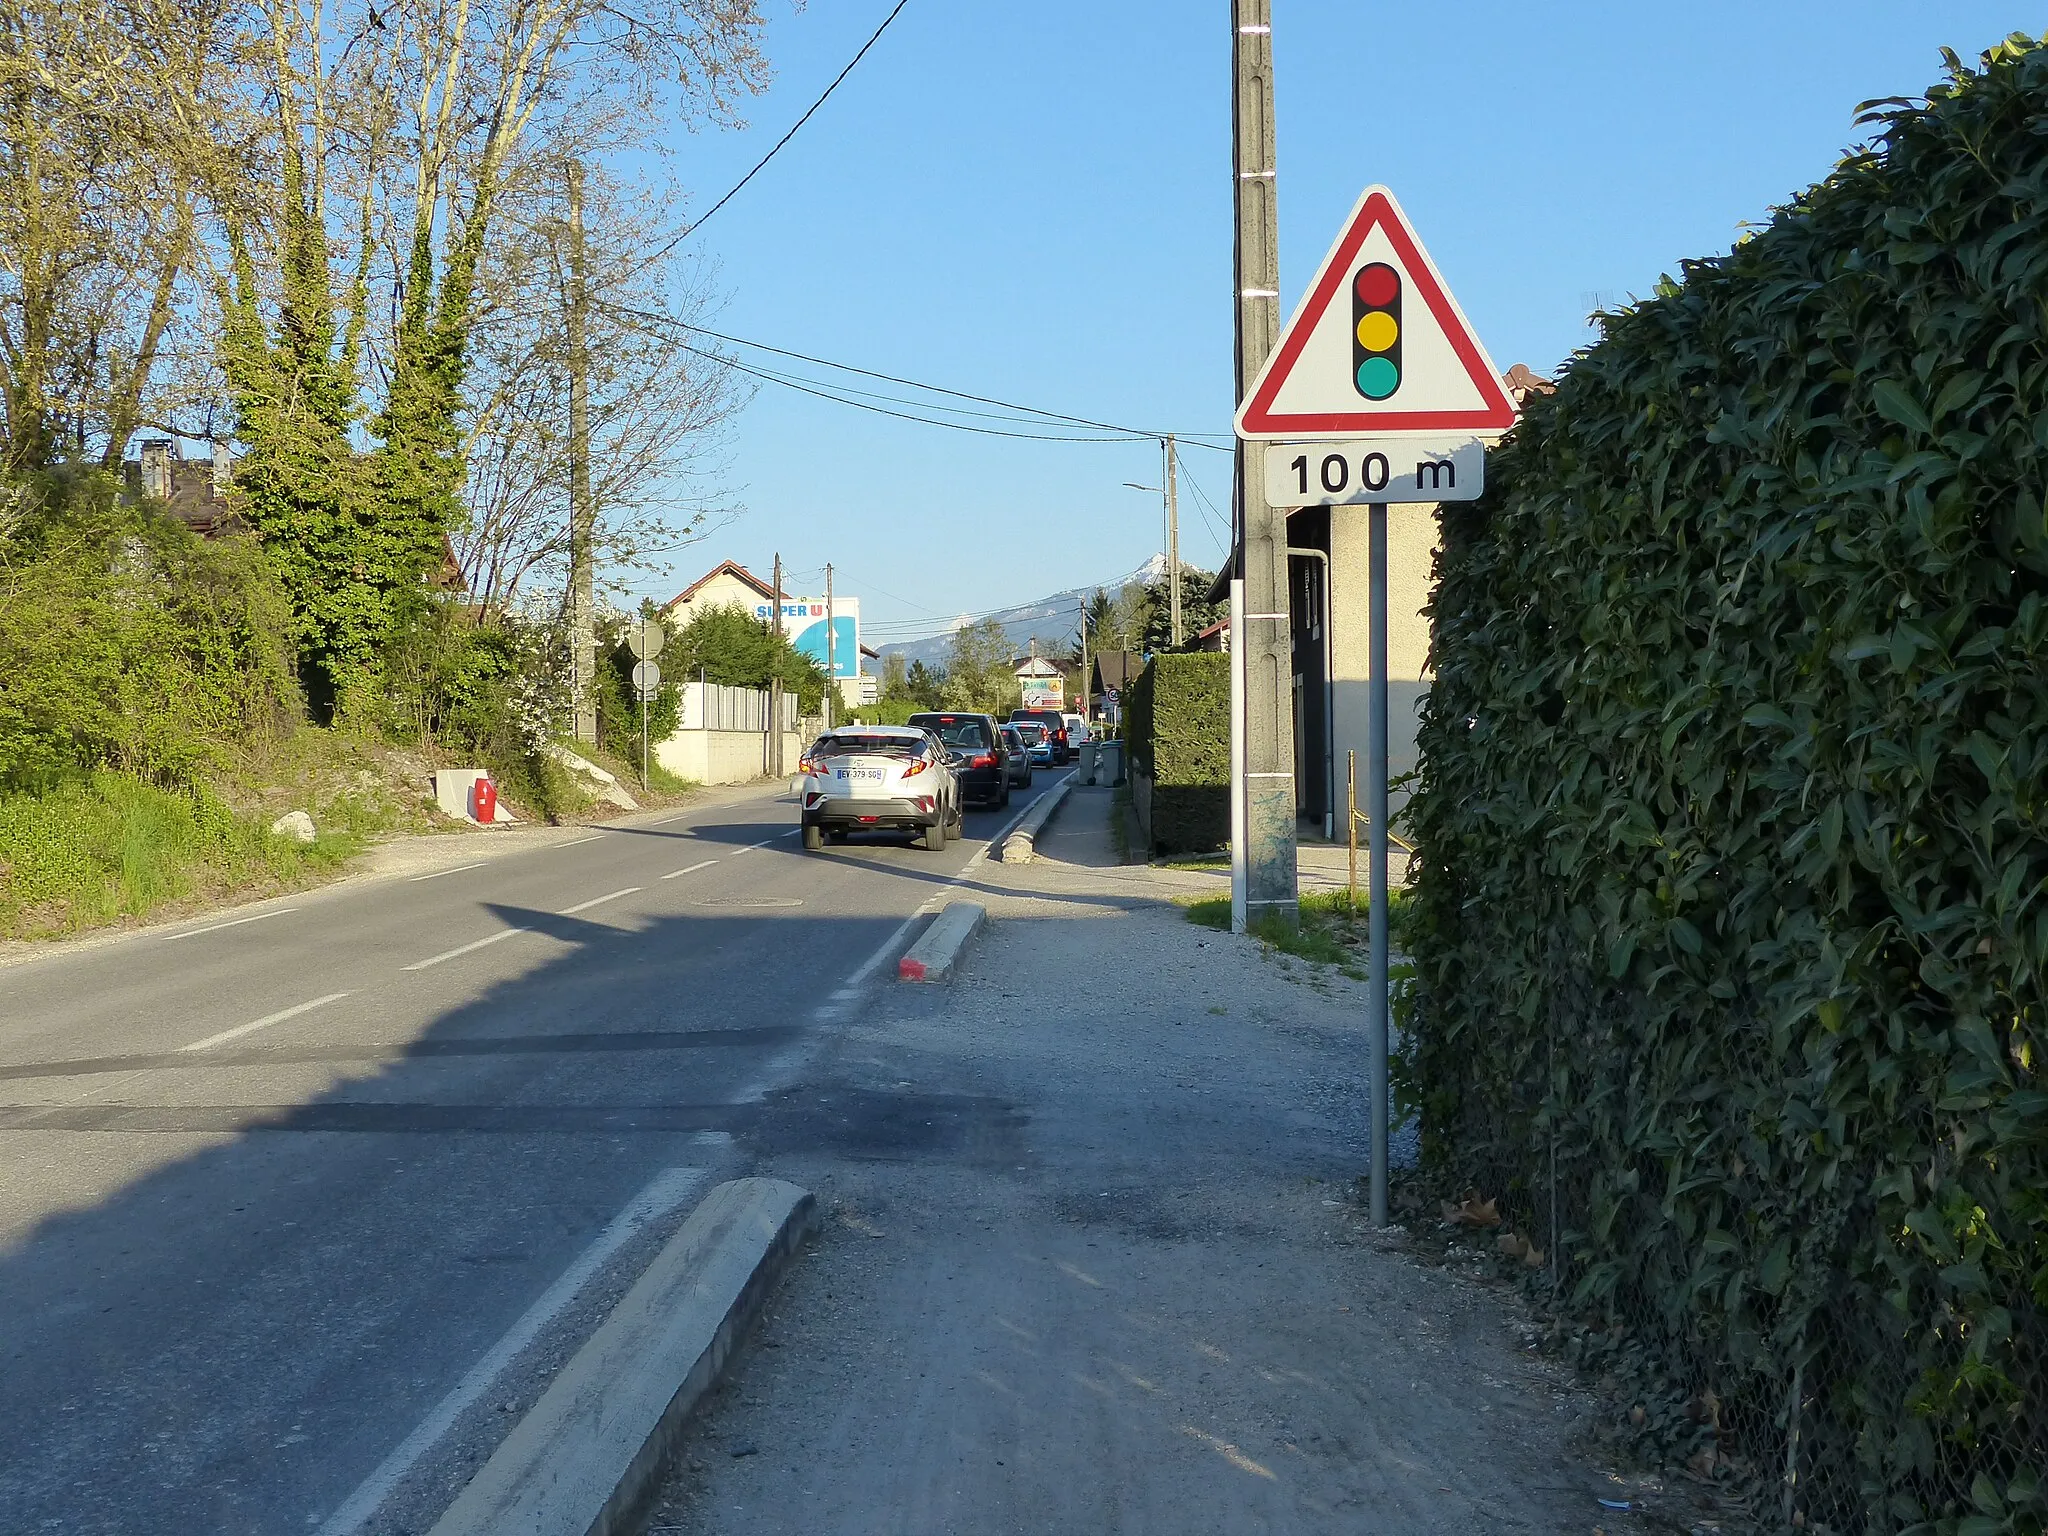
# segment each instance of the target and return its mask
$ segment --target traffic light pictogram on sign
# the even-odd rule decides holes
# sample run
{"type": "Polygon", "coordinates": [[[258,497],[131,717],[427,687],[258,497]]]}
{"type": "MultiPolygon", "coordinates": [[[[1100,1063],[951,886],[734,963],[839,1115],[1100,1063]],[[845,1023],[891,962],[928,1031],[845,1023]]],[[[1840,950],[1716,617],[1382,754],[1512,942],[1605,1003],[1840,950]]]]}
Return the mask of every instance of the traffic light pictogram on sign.
{"type": "Polygon", "coordinates": [[[1513,425],[1516,410],[1496,370],[1389,190],[1374,185],[1363,193],[1240,403],[1235,425],[1240,438],[1274,442],[1468,434],[1495,437],[1513,425]]]}
{"type": "Polygon", "coordinates": [[[1400,388],[1402,347],[1400,274],[1387,263],[1373,263],[1360,268],[1353,282],[1353,379],[1358,392],[1369,401],[1388,400],[1400,388]]]}

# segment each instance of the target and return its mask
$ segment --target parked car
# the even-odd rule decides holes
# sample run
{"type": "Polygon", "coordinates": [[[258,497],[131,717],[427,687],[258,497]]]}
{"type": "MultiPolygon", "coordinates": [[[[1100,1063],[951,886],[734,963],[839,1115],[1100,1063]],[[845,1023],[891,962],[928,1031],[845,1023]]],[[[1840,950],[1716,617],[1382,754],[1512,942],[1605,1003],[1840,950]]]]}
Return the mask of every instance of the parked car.
{"type": "Polygon", "coordinates": [[[1024,742],[1029,760],[1033,765],[1042,764],[1051,766],[1055,761],[1053,744],[1044,725],[1036,721],[1022,721],[1016,723],[1015,728],[1024,742]]]}
{"type": "Polygon", "coordinates": [[[1005,807],[1010,801],[1009,750],[1002,740],[996,719],[986,714],[959,712],[927,712],[910,715],[908,725],[932,732],[959,757],[958,772],[963,803],[1005,807]]]}
{"type": "Polygon", "coordinates": [[[1004,722],[999,729],[1009,753],[1008,764],[1009,783],[1013,786],[1020,785],[1027,787],[1031,784],[1033,767],[1032,760],[1018,727],[1004,722]]]}
{"type": "Polygon", "coordinates": [[[928,730],[905,726],[853,725],[823,735],[801,761],[801,823],[804,848],[817,852],[828,837],[837,844],[853,831],[906,831],[934,853],[961,829],[962,809],[955,753],[928,730]]]}
{"type": "Polygon", "coordinates": [[[1069,758],[1069,747],[1065,716],[1060,710],[1019,708],[1012,711],[1009,718],[1012,723],[1035,721],[1044,727],[1047,740],[1052,746],[1054,754],[1053,762],[1064,764],[1069,758]]]}
{"type": "Polygon", "coordinates": [[[1076,713],[1067,713],[1062,716],[1066,726],[1069,748],[1075,754],[1092,739],[1089,724],[1083,715],[1076,713]]]}

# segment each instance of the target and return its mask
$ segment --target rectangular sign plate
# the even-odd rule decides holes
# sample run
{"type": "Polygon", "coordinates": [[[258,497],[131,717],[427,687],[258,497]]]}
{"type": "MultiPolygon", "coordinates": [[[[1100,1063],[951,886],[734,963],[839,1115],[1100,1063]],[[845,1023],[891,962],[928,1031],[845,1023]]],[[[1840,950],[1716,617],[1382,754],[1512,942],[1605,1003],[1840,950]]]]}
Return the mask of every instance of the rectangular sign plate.
{"type": "Polygon", "coordinates": [[[1431,503],[1478,499],[1484,488],[1485,441],[1477,437],[1404,438],[1390,437],[1342,441],[1269,443],[1265,451],[1265,487],[1268,505],[1282,508],[1375,503],[1431,503]]]}

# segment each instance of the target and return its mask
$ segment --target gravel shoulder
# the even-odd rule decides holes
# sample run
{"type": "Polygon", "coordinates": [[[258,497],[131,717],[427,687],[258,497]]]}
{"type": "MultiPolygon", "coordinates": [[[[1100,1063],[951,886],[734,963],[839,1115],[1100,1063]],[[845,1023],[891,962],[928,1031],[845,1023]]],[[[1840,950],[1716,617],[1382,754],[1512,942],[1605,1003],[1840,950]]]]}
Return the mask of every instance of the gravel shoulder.
{"type": "Polygon", "coordinates": [[[775,1156],[756,1168],[816,1191],[825,1225],[691,1431],[646,1526],[664,1536],[900,1532],[1586,1532],[1599,1522],[1602,1479],[1571,1451],[1587,1406],[1556,1367],[1524,1351],[1515,1319],[1479,1284],[1418,1266],[1366,1228],[1350,1187],[1366,1156],[1362,990],[1193,925],[1171,903],[1211,884],[1200,874],[1115,865],[1109,852],[1108,791],[1076,789],[1028,866],[988,865],[971,897],[989,902],[992,922],[950,985],[874,993],[791,1097],[845,1125],[826,1150],[775,1156]]]}

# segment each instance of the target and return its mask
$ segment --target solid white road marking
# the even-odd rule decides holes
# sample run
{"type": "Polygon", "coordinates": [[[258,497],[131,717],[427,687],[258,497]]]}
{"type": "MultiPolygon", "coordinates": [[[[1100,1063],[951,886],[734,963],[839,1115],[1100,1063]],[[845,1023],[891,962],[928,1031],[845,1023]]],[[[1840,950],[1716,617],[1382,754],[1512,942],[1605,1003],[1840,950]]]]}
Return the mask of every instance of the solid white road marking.
{"type": "Polygon", "coordinates": [[[409,884],[441,877],[445,875],[484,867],[484,860],[479,862],[462,865],[414,877],[409,877],[409,884]]]}
{"type": "MultiPolygon", "coordinates": [[[[940,895],[934,895],[917,908],[850,977],[835,999],[843,1003],[847,994],[860,987],[898,947],[913,925],[938,910],[940,895]]],[[[955,876],[945,882],[940,894],[966,880],[986,859],[991,848],[998,846],[1029,812],[1038,797],[1034,796],[1002,829],[984,843],[955,876]]]]}
{"type": "Polygon", "coordinates": [[[186,1052],[202,1051],[302,1015],[352,994],[345,991],[326,995],[276,1012],[251,1022],[221,1032],[180,1048],[186,1052]]]}
{"type": "Polygon", "coordinates": [[[707,859],[691,866],[671,872],[660,877],[663,881],[692,873],[717,863],[718,859],[707,859]]]}
{"type": "Polygon", "coordinates": [[[487,937],[455,948],[402,968],[407,971],[419,971],[479,949],[516,935],[530,931],[527,927],[515,927],[502,930],[487,937]]]}
{"type": "Polygon", "coordinates": [[[557,849],[562,849],[577,846],[598,840],[603,834],[594,834],[590,836],[553,845],[557,849]]]}
{"type": "Polygon", "coordinates": [[[163,936],[163,941],[167,942],[219,931],[276,916],[298,911],[298,908],[285,908],[227,921],[200,928],[163,936]]]}
{"type": "Polygon", "coordinates": [[[363,1481],[335,1513],[320,1526],[314,1536],[346,1536],[362,1527],[426,1452],[433,1447],[461,1415],[482,1397],[506,1368],[574,1298],[596,1271],[645,1226],[691,1200],[709,1176],[704,1169],[672,1168],[659,1173],[608,1225],[477,1364],[473,1366],[402,1443],[363,1481]]]}
{"type": "Polygon", "coordinates": [[[641,887],[629,887],[609,893],[562,910],[558,915],[575,915],[615,899],[641,891],[641,887]]]}

